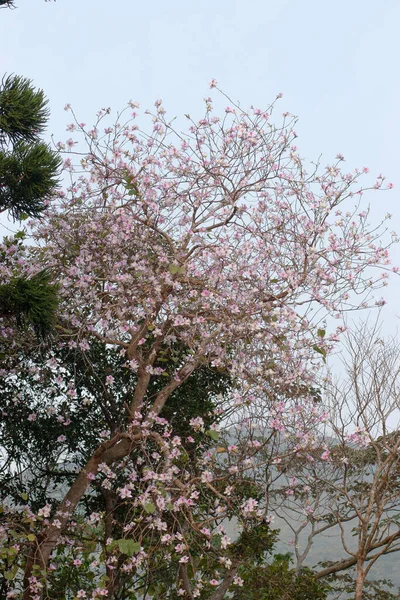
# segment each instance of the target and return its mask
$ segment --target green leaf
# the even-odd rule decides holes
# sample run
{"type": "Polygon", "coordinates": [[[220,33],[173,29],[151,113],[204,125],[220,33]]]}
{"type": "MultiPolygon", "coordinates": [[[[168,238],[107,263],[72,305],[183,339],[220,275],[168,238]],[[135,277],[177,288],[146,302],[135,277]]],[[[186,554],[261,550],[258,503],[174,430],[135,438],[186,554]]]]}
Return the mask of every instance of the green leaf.
{"type": "Polygon", "coordinates": [[[169,272],[172,274],[182,274],[184,273],[184,269],[181,267],[177,265],[170,264],[169,267],[169,272]]]}
{"type": "Polygon", "coordinates": [[[155,512],[156,508],[154,504],[155,503],[149,502],[144,505],[144,509],[147,513],[152,514],[155,512]]]}
{"type": "Polygon", "coordinates": [[[322,355],[324,363],[326,363],[326,350],[323,348],[321,348],[316,345],[314,345],[313,348],[315,351],[321,355],[322,355]]]}
{"type": "Polygon", "coordinates": [[[212,439],[215,441],[217,441],[219,438],[219,432],[211,429],[206,431],[206,435],[207,435],[212,439]]]}
{"type": "Polygon", "coordinates": [[[24,492],[25,493],[21,493],[21,498],[25,501],[29,500],[28,499],[28,495],[24,492]]]}
{"type": "Polygon", "coordinates": [[[125,186],[129,196],[133,196],[138,197],[139,195],[139,190],[137,185],[131,175],[127,175],[124,179],[125,186]]]}
{"type": "Polygon", "coordinates": [[[129,540],[125,539],[121,539],[117,541],[117,542],[119,550],[122,554],[129,554],[129,540]]]}
{"type": "Polygon", "coordinates": [[[90,554],[95,552],[97,547],[97,542],[95,541],[91,541],[86,544],[84,548],[84,555],[87,556],[90,554]]]}
{"type": "Polygon", "coordinates": [[[323,329],[318,329],[317,334],[320,338],[324,338],[324,337],[326,333],[327,332],[323,329]]]}
{"type": "Polygon", "coordinates": [[[116,540],[116,542],[121,553],[130,556],[140,551],[141,547],[141,545],[137,542],[131,539],[118,539],[120,540],[116,540]]]}
{"type": "Polygon", "coordinates": [[[15,577],[15,573],[12,571],[6,571],[4,574],[5,579],[10,581],[11,580],[15,577]]]}
{"type": "Polygon", "coordinates": [[[28,534],[27,537],[28,541],[32,542],[35,541],[36,537],[35,535],[31,533],[32,534],[28,534]]]}

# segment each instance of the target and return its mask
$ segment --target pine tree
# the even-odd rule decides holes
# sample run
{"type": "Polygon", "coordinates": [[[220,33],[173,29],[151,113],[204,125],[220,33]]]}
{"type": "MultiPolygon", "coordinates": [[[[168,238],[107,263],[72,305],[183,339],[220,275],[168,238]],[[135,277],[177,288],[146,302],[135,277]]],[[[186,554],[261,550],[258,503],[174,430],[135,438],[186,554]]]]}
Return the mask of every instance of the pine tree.
{"type": "MultiPolygon", "coordinates": [[[[31,80],[13,75],[3,78],[0,87],[0,213],[8,212],[14,220],[22,220],[28,217],[39,218],[51,197],[57,185],[61,159],[39,136],[44,130],[49,119],[48,102],[42,90],[34,89],[31,80]]],[[[15,317],[18,325],[31,325],[39,334],[48,331],[54,320],[54,316],[57,305],[57,289],[50,281],[48,273],[42,271],[29,279],[20,278],[17,274],[14,279],[0,286],[0,314],[2,318],[15,317]]]]}
{"type": "Polygon", "coordinates": [[[45,206],[54,188],[58,182],[58,172],[61,158],[38,137],[44,131],[49,115],[46,99],[42,90],[36,90],[32,85],[30,80],[19,76],[10,76],[3,79],[0,89],[0,212],[8,210],[15,219],[19,219],[25,215],[32,217],[38,217],[45,206]]]}

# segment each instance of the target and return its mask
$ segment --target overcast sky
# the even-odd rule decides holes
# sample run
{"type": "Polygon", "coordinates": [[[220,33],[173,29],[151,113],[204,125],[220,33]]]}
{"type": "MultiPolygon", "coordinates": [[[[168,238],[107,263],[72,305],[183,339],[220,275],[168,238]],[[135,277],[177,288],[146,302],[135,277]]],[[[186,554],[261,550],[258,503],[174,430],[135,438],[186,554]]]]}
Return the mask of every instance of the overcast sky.
{"type": "MultiPolygon", "coordinates": [[[[80,120],[91,124],[98,109],[107,106],[121,110],[129,99],[140,101],[143,107],[150,107],[156,98],[162,98],[170,114],[200,116],[203,109],[203,97],[209,93],[208,83],[213,76],[225,91],[244,105],[266,106],[281,91],[284,95],[280,107],[300,116],[298,144],[301,154],[312,160],[323,154],[322,164],[327,164],[339,151],[346,157],[348,168],[368,166],[373,174],[384,173],[395,185],[394,191],[371,195],[372,218],[376,220],[387,212],[393,213],[393,229],[400,231],[400,175],[399,171],[400,107],[400,0],[209,0],[193,3],[180,0],[159,1],[111,0],[59,0],[47,3],[42,0],[17,0],[17,10],[0,9],[0,43],[1,71],[29,77],[44,90],[50,101],[51,117],[48,133],[57,140],[66,139],[65,126],[71,120],[62,108],[70,102],[80,120]]],[[[385,323],[397,328],[399,281],[393,280],[385,295],[389,303],[385,310],[385,323]]],[[[393,251],[393,263],[400,265],[400,247],[393,251]]]]}

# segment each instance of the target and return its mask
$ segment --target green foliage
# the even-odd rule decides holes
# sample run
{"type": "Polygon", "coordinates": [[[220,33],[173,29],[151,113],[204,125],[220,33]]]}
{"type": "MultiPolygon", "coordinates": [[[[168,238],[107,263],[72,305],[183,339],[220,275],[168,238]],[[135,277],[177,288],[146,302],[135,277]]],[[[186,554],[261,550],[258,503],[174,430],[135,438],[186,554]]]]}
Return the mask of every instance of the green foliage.
{"type": "Polygon", "coordinates": [[[38,217],[46,205],[47,201],[58,182],[57,174],[60,164],[60,159],[45,143],[38,141],[28,143],[19,141],[14,147],[12,153],[0,151],[0,211],[9,210],[14,219],[20,219],[25,215],[32,217],[38,217]]]}
{"type": "MultiPolygon", "coordinates": [[[[45,207],[58,183],[58,177],[61,161],[59,155],[51,150],[38,136],[44,131],[49,115],[46,99],[42,90],[35,89],[30,80],[19,76],[13,75],[3,78],[0,87],[0,212],[8,211],[14,219],[23,220],[28,217],[39,217],[45,207]]],[[[54,324],[57,305],[57,286],[51,283],[50,275],[43,270],[28,279],[14,272],[14,278],[0,285],[0,314],[2,318],[16,319],[18,325],[23,328],[31,325],[39,336],[48,333],[54,324]]],[[[14,238],[20,241],[24,238],[24,232],[19,232],[14,238]]],[[[2,2],[3,6],[11,3],[2,2]]]]}
{"type": "MultiPolygon", "coordinates": [[[[105,430],[115,431],[122,426],[126,413],[126,404],[132,397],[137,381],[137,374],[125,366],[126,360],[118,351],[94,339],[87,350],[54,347],[49,349],[44,345],[35,351],[29,351],[24,361],[20,363],[20,378],[18,382],[8,381],[0,378],[0,404],[7,415],[0,424],[0,445],[19,467],[18,471],[26,470],[30,477],[17,478],[13,469],[5,470],[0,476],[0,497],[11,496],[17,503],[21,494],[28,491],[31,506],[37,509],[45,504],[56,489],[63,489],[75,476],[74,467],[83,466],[98,444],[100,433],[105,430]],[[46,410],[54,405],[48,391],[53,379],[52,371],[43,369],[40,380],[36,379],[31,369],[35,363],[44,366],[52,355],[60,358],[64,369],[63,380],[73,382],[77,398],[61,402],[54,400],[59,413],[71,421],[67,428],[46,410]],[[106,378],[111,372],[115,380],[111,391],[105,384],[106,378]],[[37,415],[34,421],[27,419],[32,412],[37,415]],[[56,441],[59,436],[66,436],[62,444],[56,441]],[[64,458],[60,461],[60,452],[64,458]]],[[[212,412],[220,401],[217,396],[225,397],[232,385],[228,376],[215,369],[204,366],[195,371],[170,397],[161,414],[173,425],[174,433],[184,438],[189,433],[189,422],[192,417],[202,416],[207,428],[216,419],[212,412]]],[[[104,497],[96,493],[87,498],[84,509],[89,512],[103,510],[104,497]]],[[[164,378],[156,377],[150,383],[148,396],[153,396],[165,382],[164,378]]],[[[204,448],[213,443],[212,439],[204,434],[191,432],[204,448]]],[[[188,451],[191,460],[197,444],[189,444],[188,451]]],[[[163,368],[175,363],[169,355],[163,368]]],[[[174,358],[184,350],[171,349],[174,358]]]]}
{"type": "Polygon", "coordinates": [[[22,277],[16,278],[7,284],[0,285],[0,313],[2,317],[11,315],[15,315],[19,326],[24,327],[31,324],[38,335],[44,335],[50,330],[54,322],[56,309],[58,305],[57,292],[57,285],[50,283],[50,275],[45,269],[28,279],[22,277]]]}
{"type": "Polygon", "coordinates": [[[133,556],[136,553],[140,551],[141,545],[133,540],[124,538],[123,539],[115,540],[112,545],[118,546],[120,552],[129,556],[133,556]]]}
{"type": "Polygon", "coordinates": [[[32,86],[32,82],[28,79],[18,76],[10,75],[2,81],[0,89],[0,130],[2,136],[7,136],[12,143],[20,141],[35,141],[39,134],[43,133],[49,117],[49,112],[47,106],[48,102],[46,99],[42,90],[36,90],[32,86]]]}
{"type": "Polygon", "coordinates": [[[313,348],[313,350],[322,356],[324,363],[326,363],[326,354],[327,354],[325,349],[318,346],[319,345],[314,345],[313,348]]]}
{"type": "Polygon", "coordinates": [[[42,90],[35,89],[29,79],[18,76],[12,75],[3,79],[0,88],[0,211],[9,210],[14,219],[20,219],[24,215],[38,218],[53,190],[58,183],[58,175],[61,163],[61,158],[39,139],[39,135],[43,133],[49,117],[48,102],[42,90]]]}
{"type": "Polygon", "coordinates": [[[244,581],[243,587],[235,588],[232,598],[232,600],[326,600],[328,592],[328,587],[315,579],[313,573],[308,569],[303,569],[297,573],[291,566],[291,561],[290,554],[276,554],[271,563],[262,565],[254,564],[243,568],[238,572],[244,581]]]}
{"type": "Polygon", "coordinates": [[[258,565],[265,560],[266,553],[271,553],[274,545],[276,543],[277,539],[278,530],[271,530],[269,524],[264,522],[248,530],[246,529],[242,532],[238,539],[232,547],[232,555],[236,558],[242,560],[248,560],[252,564],[258,565]]]}
{"type": "MultiPolygon", "coordinates": [[[[0,426],[0,444],[10,461],[0,476],[0,497],[19,505],[27,496],[31,510],[36,511],[46,503],[53,505],[76,475],[76,466],[81,467],[99,444],[99,434],[106,429],[114,430],[122,426],[126,408],[137,383],[137,374],[126,366],[126,360],[117,349],[108,347],[99,341],[91,341],[87,350],[51,345],[50,341],[28,355],[21,366],[19,381],[0,379],[0,404],[4,411],[0,426]],[[64,380],[73,382],[77,397],[60,402],[56,391],[53,399],[49,391],[54,377],[50,368],[45,368],[52,356],[61,359],[64,380]],[[70,421],[67,427],[51,414],[52,406],[57,406],[57,412],[70,421]],[[111,389],[105,384],[106,378],[111,373],[115,379],[111,389]],[[41,363],[41,377],[37,378],[33,366],[41,363]],[[57,440],[60,436],[66,437],[62,443],[57,440]],[[28,419],[34,413],[35,419],[28,419]]],[[[75,516],[77,522],[82,524],[84,517],[93,512],[112,511],[113,521],[112,527],[113,547],[105,544],[105,534],[101,526],[89,529],[84,525],[79,540],[82,545],[82,564],[79,570],[72,564],[70,555],[62,547],[55,559],[60,568],[51,580],[51,597],[55,600],[71,597],[83,586],[90,590],[92,572],[90,552],[116,555],[119,561],[138,552],[141,545],[151,544],[151,538],[130,539],[124,531],[124,524],[136,516],[128,505],[118,499],[116,493],[119,484],[118,475],[113,481],[113,489],[104,494],[104,489],[94,483],[90,493],[86,495],[75,516]],[[107,508],[107,496],[113,508],[107,508]]],[[[205,432],[192,432],[189,426],[190,418],[202,415],[208,428],[215,419],[212,412],[229,390],[232,384],[228,376],[215,369],[204,366],[195,371],[171,396],[163,412],[174,424],[174,432],[185,437],[191,432],[203,446],[201,452],[214,442],[205,432]]],[[[151,574],[147,577],[157,589],[170,586],[170,577],[175,577],[179,565],[170,566],[161,554],[155,556],[151,574]]],[[[133,587],[136,579],[117,568],[114,574],[115,599],[126,600],[136,597],[133,587]]],[[[163,351],[163,368],[172,369],[183,360],[187,349],[175,345],[163,351]]],[[[164,378],[154,377],[150,385],[149,396],[153,396],[165,382],[164,378]]],[[[150,500],[142,507],[148,515],[155,513],[155,505],[150,500]]],[[[132,452],[130,459],[135,465],[139,452],[132,452]]],[[[188,444],[188,454],[196,451],[193,444],[188,444]]],[[[249,536],[247,547],[252,543],[249,536]]]]}
{"type": "MultiPolygon", "coordinates": [[[[363,600],[400,600],[400,589],[395,587],[389,579],[380,577],[375,580],[366,580],[364,583],[363,596],[363,600]]],[[[354,597],[356,584],[355,579],[355,572],[352,570],[341,573],[341,572],[329,575],[326,579],[331,593],[337,597],[350,598],[354,597]]]]}

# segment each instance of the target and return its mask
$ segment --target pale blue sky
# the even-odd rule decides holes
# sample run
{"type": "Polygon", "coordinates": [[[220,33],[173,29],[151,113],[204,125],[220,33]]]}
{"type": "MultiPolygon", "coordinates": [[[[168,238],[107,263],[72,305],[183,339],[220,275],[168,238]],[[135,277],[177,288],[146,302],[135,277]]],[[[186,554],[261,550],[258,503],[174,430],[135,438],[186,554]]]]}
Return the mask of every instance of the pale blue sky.
{"type": "MultiPolygon", "coordinates": [[[[14,72],[31,78],[50,97],[51,115],[49,130],[57,140],[66,138],[65,125],[71,120],[62,108],[70,101],[80,121],[91,123],[98,109],[106,105],[121,110],[129,99],[139,100],[143,107],[150,106],[156,98],[162,97],[169,113],[199,115],[203,108],[202,98],[208,94],[208,82],[214,76],[226,92],[244,105],[266,106],[279,91],[285,94],[280,107],[300,116],[298,145],[303,156],[315,160],[322,152],[324,165],[339,152],[344,153],[348,167],[369,166],[372,173],[385,173],[396,186],[394,191],[371,196],[374,218],[387,212],[394,213],[393,228],[400,232],[400,176],[399,172],[400,106],[400,0],[246,0],[204,0],[200,3],[122,0],[61,0],[47,3],[42,0],[17,0],[18,10],[0,10],[0,72],[14,72]]],[[[386,318],[394,325],[400,286],[395,281],[386,293],[389,303],[386,318]]],[[[399,247],[393,254],[395,263],[400,265],[399,247]]]]}

